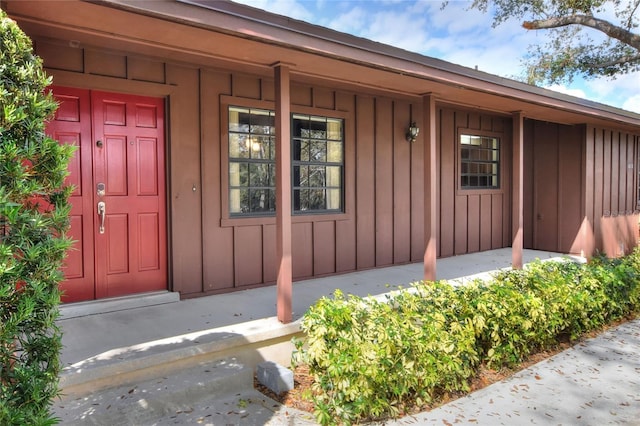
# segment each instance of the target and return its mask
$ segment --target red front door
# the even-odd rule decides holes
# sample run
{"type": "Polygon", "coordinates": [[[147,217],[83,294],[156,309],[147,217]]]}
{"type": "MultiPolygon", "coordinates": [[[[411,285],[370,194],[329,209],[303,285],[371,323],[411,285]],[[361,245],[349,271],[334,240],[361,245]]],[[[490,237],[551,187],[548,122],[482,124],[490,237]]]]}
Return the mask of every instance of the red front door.
{"type": "Polygon", "coordinates": [[[65,280],[61,285],[64,302],[82,301],[166,289],[167,285],[165,185],[164,173],[164,104],[162,99],[55,87],[54,94],[60,105],[55,118],[49,125],[48,133],[62,143],[70,143],[79,147],[69,167],[70,171],[69,183],[76,187],[71,201],[72,207],[70,236],[76,241],[73,249],[69,252],[64,271],[65,280]]]}

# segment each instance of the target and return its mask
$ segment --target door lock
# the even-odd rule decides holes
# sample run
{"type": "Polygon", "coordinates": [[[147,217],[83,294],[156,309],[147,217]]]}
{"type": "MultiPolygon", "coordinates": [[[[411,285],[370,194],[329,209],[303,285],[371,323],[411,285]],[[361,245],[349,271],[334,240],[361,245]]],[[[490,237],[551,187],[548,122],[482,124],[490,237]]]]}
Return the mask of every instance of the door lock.
{"type": "Polygon", "coordinates": [[[106,191],[105,184],[103,183],[98,183],[96,188],[97,196],[102,197],[105,195],[106,191]]]}

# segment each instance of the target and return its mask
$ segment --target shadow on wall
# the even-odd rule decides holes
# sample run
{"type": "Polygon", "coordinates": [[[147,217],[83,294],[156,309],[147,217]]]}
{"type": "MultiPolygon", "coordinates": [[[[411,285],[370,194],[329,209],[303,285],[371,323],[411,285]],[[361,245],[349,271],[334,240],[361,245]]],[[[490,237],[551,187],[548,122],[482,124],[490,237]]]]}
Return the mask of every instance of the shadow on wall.
{"type": "Polygon", "coordinates": [[[601,217],[600,222],[600,228],[603,245],[603,251],[609,257],[620,257],[628,254],[638,245],[639,233],[639,225],[640,215],[636,213],[630,214],[606,216],[601,217]]]}

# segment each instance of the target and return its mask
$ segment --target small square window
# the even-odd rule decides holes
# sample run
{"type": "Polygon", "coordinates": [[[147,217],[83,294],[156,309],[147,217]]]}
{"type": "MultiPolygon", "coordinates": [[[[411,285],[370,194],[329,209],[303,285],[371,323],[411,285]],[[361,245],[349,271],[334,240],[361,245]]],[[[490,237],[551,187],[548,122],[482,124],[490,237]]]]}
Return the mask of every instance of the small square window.
{"type": "Polygon", "coordinates": [[[500,188],[499,172],[500,168],[500,139],[495,137],[469,134],[460,134],[460,185],[461,189],[496,189],[500,188]]]}

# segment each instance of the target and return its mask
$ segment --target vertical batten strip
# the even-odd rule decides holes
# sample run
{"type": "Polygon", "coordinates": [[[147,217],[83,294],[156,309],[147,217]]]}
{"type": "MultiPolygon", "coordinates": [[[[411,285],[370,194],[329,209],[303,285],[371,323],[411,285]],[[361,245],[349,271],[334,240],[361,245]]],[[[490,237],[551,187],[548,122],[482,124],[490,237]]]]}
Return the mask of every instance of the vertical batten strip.
{"type": "Polygon", "coordinates": [[[524,218],[523,214],[524,196],[523,188],[524,188],[523,170],[524,164],[523,158],[524,148],[524,142],[523,125],[524,121],[522,112],[515,112],[513,115],[513,152],[512,177],[513,185],[512,216],[512,267],[515,269],[522,269],[523,265],[523,228],[524,218]]]}

